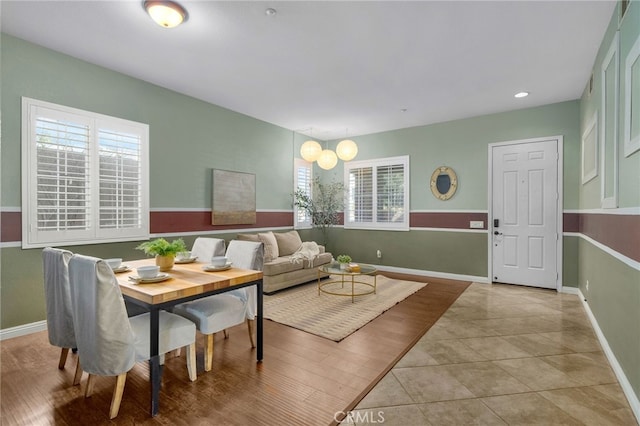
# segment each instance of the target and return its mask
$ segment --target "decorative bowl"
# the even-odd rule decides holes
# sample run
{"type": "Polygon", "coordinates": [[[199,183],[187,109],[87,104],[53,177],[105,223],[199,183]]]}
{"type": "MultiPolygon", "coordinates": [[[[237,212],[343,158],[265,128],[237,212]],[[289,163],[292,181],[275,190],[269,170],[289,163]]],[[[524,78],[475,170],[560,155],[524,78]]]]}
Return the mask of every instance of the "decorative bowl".
{"type": "Polygon", "coordinates": [[[157,276],[158,276],[160,270],[160,266],[143,266],[137,268],[137,272],[139,277],[142,278],[153,278],[157,276]]]}
{"type": "Polygon", "coordinates": [[[112,268],[110,269],[115,269],[121,266],[122,260],[121,258],[111,258],[109,259],[105,259],[105,262],[112,268]]]}
{"type": "Polygon", "coordinates": [[[213,256],[211,259],[210,263],[212,266],[221,267],[226,265],[227,261],[227,257],[223,256],[213,256]]]}

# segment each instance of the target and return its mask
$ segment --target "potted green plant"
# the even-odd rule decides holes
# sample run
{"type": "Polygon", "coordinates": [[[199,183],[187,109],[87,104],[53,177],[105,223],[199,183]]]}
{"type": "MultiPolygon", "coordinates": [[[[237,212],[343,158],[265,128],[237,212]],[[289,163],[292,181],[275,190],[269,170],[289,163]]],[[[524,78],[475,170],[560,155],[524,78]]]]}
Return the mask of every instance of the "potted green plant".
{"type": "Polygon", "coordinates": [[[344,184],[336,181],[328,183],[324,183],[316,176],[308,189],[298,188],[294,193],[294,206],[307,213],[310,218],[313,227],[320,230],[322,234],[322,244],[328,245],[329,229],[333,226],[339,223],[340,216],[340,212],[344,207],[344,184]]]}
{"type": "Polygon", "coordinates": [[[338,255],[336,259],[340,265],[340,269],[346,269],[348,265],[352,260],[352,259],[349,255],[341,254],[343,255],[338,255]]]}
{"type": "Polygon", "coordinates": [[[157,239],[145,242],[137,246],[136,249],[143,250],[145,254],[155,256],[156,265],[160,267],[160,271],[166,272],[174,266],[175,255],[179,252],[187,251],[186,245],[182,239],[179,239],[169,242],[163,238],[159,238],[157,239]]]}

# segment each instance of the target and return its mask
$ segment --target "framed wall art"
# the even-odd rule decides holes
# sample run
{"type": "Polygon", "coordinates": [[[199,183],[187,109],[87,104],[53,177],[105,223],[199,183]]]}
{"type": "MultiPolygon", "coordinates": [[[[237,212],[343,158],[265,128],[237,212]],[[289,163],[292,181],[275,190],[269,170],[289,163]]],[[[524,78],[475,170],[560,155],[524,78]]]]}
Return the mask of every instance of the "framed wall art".
{"type": "Polygon", "coordinates": [[[214,169],[212,181],[212,225],[256,224],[256,183],[255,174],[214,169]]]}

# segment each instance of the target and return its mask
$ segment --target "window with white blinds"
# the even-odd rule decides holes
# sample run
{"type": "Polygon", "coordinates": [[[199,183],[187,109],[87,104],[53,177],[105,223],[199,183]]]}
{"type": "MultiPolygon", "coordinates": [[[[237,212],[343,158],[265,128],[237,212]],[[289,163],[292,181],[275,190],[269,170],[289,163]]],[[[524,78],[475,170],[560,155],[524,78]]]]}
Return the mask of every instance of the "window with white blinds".
{"type": "MultiPolygon", "coordinates": [[[[312,196],[312,184],[313,180],[312,169],[312,163],[305,161],[306,160],[296,158],[294,161],[294,191],[301,190],[310,197],[312,196]]],[[[312,224],[311,217],[306,210],[301,209],[294,205],[294,228],[298,229],[303,228],[311,228],[312,224]]]]}
{"type": "Polygon", "coordinates": [[[347,193],[347,202],[345,206],[345,228],[391,229],[402,230],[409,230],[409,156],[398,157],[370,160],[354,161],[345,163],[345,186],[347,193]]]}
{"type": "Polygon", "coordinates": [[[22,244],[24,248],[52,245],[68,245],[145,239],[149,237],[148,180],[148,125],[106,116],[23,97],[22,114],[23,129],[22,136],[23,235],[22,244]]]}

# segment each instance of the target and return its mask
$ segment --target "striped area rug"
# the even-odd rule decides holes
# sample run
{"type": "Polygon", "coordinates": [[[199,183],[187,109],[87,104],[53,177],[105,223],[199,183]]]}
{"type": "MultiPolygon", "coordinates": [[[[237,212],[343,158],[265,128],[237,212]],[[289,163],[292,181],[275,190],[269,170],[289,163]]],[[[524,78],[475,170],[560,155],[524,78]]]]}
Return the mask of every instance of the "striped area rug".
{"type": "MultiPolygon", "coordinates": [[[[333,295],[324,293],[318,294],[317,282],[311,283],[285,290],[273,295],[264,295],[264,318],[283,324],[338,342],[365,325],[393,306],[427,285],[426,283],[393,279],[377,274],[376,294],[372,294],[356,297],[353,304],[351,297],[333,295]]],[[[340,284],[331,283],[323,288],[328,291],[342,293],[351,291],[350,282],[342,288],[340,284]]],[[[359,276],[357,280],[373,283],[374,276],[359,276]]],[[[361,284],[356,284],[356,292],[365,292],[368,287],[361,284]]]]}

